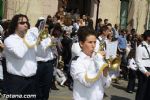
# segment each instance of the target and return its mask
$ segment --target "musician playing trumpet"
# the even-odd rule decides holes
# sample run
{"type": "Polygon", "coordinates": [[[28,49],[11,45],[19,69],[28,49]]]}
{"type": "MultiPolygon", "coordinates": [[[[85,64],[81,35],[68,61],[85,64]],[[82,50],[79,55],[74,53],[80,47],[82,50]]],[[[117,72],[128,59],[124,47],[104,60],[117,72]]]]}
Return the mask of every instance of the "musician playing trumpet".
{"type": "Polygon", "coordinates": [[[116,41],[112,41],[112,38],[113,34],[111,30],[109,29],[107,25],[103,26],[102,25],[101,32],[99,34],[98,38],[97,39],[95,51],[101,53],[99,54],[103,55],[103,59],[105,59],[105,60],[109,65],[109,73],[111,78],[116,82],[118,82],[119,71],[120,61],[119,57],[117,57],[116,51],[117,53],[117,48],[118,42],[116,41]],[[114,46],[113,50],[109,50],[109,48],[110,44],[114,46]],[[112,53],[109,53],[110,52],[112,53]]]}
{"type": "MultiPolygon", "coordinates": [[[[54,64],[53,63],[55,59],[54,54],[52,51],[52,49],[51,45],[47,47],[46,52],[46,56],[44,57],[38,56],[36,57],[37,63],[37,71],[36,75],[37,89],[37,100],[48,100],[49,96],[49,92],[51,87],[52,87],[52,81],[54,68],[54,64]]],[[[51,40],[51,44],[52,43],[52,39],[50,35],[48,29],[48,25],[44,22],[46,22],[44,17],[40,17],[37,22],[35,26],[39,29],[40,32],[39,33],[38,41],[37,41],[38,43],[37,44],[41,42],[39,41],[42,41],[47,38],[51,40]]],[[[48,42],[47,40],[46,42],[48,42]]]]}
{"type": "MultiPolygon", "coordinates": [[[[49,39],[44,39],[37,45],[29,46],[26,44],[29,43],[34,44],[34,40],[36,41],[38,36],[38,32],[37,28],[32,28],[28,35],[27,36],[27,31],[30,27],[29,21],[27,16],[22,14],[16,14],[12,19],[10,23],[8,31],[9,35],[4,41],[4,52],[6,59],[7,71],[8,73],[6,77],[8,77],[4,80],[5,85],[4,89],[6,93],[11,94],[17,95],[20,94],[24,95],[27,94],[31,94],[36,96],[37,89],[36,78],[37,64],[36,57],[39,56],[44,57],[46,56],[47,46],[49,45],[50,41],[49,39]],[[45,41],[47,41],[47,45],[46,43],[45,41]],[[27,43],[25,43],[26,40],[27,43]]],[[[34,98],[30,98],[33,100],[37,100],[35,96],[34,98]]],[[[18,100],[17,96],[15,99],[16,100],[18,100]]]]}
{"type": "Polygon", "coordinates": [[[71,75],[74,81],[73,92],[73,96],[74,100],[102,100],[103,98],[105,87],[109,87],[111,82],[111,80],[108,73],[108,64],[105,63],[101,54],[97,53],[94,52],[96,44],[96,39],[95,32],[89,28],[83,27],[79,29],[78,33],[79,43],[82,51],[80,52],[79,56],[74,57],[72,62],[71,65],[71,75]]]}

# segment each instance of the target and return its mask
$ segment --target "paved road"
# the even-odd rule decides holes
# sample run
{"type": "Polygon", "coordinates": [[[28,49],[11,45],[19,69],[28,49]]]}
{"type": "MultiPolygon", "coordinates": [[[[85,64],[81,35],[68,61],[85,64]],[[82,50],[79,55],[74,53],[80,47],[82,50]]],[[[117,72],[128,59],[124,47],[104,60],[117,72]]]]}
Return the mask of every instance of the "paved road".
{"type": "MultiPolygon", "coordinates": [[[[127,81],[121,80],[120,80],[119,84],[112,83],[112,84],[106,91],[107,97],[104,98],[104,100],[135,100],[135,92],[131,94],[126,92],[127,81]]],[[[60,90],[52,90],[52,92],[50,94],[49,100],[73,100],[72,97],[72,92],[70,90],[69,91],[67,87],[60,87],[58,86],[60,90]]]]}
{"type": "MultiPolygon", "coordinates": [[[[120,84],[111,83],[113,84],[107,89],[106,88],[106,93],[107,97],[104,98],[104,100],[135,100],[135,92],[132,94],[126,92],[127,81],[121,80],[120,79],[120,84]]],[[[72,97],[72,91],[68,90],[68,89],[67,87],[63,87],[57,86],[60,90],[52,90],[50,94],[49,100],[73,100],[72,97]]],[[[7,100],[5,99],[4,99],[0,98],[0,100],[7,100]]]]}

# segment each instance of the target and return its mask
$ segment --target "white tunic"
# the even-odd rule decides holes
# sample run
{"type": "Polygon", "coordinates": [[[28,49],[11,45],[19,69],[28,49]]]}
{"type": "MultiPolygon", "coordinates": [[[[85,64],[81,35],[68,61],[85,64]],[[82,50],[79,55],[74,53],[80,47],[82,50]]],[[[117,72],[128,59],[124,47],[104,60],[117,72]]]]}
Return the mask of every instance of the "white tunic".
{"type": "Polygon", "coordinates": [[[41,45],[37,46],[39,47],[32,48],[28,48],[23,41],[23,39],[16,34],[13,34],[11,35],[5,39],[4,43],[5,47],[4,50],[4,54],[6,58],[7,72],[11,74],[21,76],[28,77],[32,76],[36,74],[37,67],[36,56],[41,56],[45,57],[46,55],[45,51],[46,49],[44,42],[41,42],[41,45]]]}
{"type": "Polygon", "coordinates": [[[128,66],[127,67],[133,70],[137,70],[137,66],[135,61],[134,58],[130,58],[132,59],[129,59],[128,66]]]}
{"type": "Polygon", "coordinates": [[[48,48],[45,53],[47,54],[46,57],[43,57],[39,56],[41,57],[37,56],[36,59],[37,61],[41,61],[46,62],[50,60],[53,60],[54,59],[54,55],[51,49],[52,48],[48,48]]]}
{"type": "MultiPolygon", "coordinates": [[[[150,67],[150,59],[147,51],[145,47],[141,45],[139,45],[136,50],[136,62],[140,71],[144,73],[147,72],[146,68],[144,67],[150,67]],[[144,58],[145,60],[143,60],[144,58]],[[145,59],[145,58],[146,58],[147,59],[145,59]]],[[[141,43],[146,46],[150,53],[150,45],[149,45],[144,41],[141,43]]]]}
{"type": "Polygon", "coordinates": [[[77,60],[75,60],[73,59],[71,66],[71,75],[73,78],[73,96],[74,100],[101,100],[103,99],[104,91],[104,87],[108,87],[110,85],[111,81],[110,77],[109,76],[105,77],[104,77],[102,73],[101,75],[97,81],[91,83],[86,81],[85,78],[85,74],[87,70],[90,70],[92,74],[93,73],[97,73],[97,68],[95,67],[94,60],[93,61],[94,56],[92,57],[87,56],[87,55],[82,52],[81,52],[78,57],[77,60]]]}

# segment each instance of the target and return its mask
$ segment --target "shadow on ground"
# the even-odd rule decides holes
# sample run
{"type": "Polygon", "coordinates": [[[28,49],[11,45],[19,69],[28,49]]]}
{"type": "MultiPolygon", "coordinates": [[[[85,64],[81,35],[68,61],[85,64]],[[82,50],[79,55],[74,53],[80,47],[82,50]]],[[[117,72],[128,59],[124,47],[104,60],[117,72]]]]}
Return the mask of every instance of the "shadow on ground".
{"type": "Polygon", "coordinates": [[[126,87],[121,86],[117,84],[112,84],[112,86],[118,89],[120,89],[126,91],[126,87]]]}
{"type": "Polygon", "coordinates": [[[110,100],[132,100],[124,97],[122,97],[116,96],[112,95],[110,100]]]}

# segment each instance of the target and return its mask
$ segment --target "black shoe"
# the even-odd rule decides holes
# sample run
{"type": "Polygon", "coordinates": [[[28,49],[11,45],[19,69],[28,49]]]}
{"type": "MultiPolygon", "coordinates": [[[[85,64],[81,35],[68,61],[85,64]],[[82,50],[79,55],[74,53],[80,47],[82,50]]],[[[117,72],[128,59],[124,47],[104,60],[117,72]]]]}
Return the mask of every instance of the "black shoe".
{"type": "Polygon", "coordinates": [[[73,87],[72,86],[68,86],[68,89],[71,91],[73,91],[73,87]]]}
{"type": "Polygon", "coordinates": [[[104,98],[108,97],[108,96],[104,91],[104,98]]]}
{"type": "Polygon", "coordinates": [[[126,91],[129,93],[133,93],[134,92],[130,90],[126,91]]]}
{"type": "Polygon", "coordinates": [[[56,87],[51,87],[52,90],[60,90],[56,87]]]}

